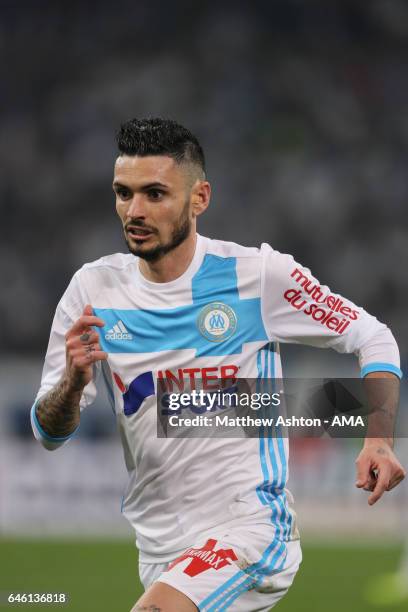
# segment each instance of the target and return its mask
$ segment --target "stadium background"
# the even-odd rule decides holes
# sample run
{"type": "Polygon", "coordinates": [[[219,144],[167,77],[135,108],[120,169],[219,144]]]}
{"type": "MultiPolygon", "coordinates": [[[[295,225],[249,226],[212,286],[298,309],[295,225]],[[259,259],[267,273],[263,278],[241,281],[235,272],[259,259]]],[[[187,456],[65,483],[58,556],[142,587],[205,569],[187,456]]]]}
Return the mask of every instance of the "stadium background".
{"type": "MultiPolygon", "coordinates": [[[[148,2],[94,3],[0,2],[1,99],[0,134],[0,273],[2,278],[0,344],[0,591],[67,591],[72,611],[128,609],[138,593],[136,555],[129,529],[119,510],[126,474],[114,425],[102,391],[96,405],[85,414],[78,438],[60,452],[47,454],[32,439],[27,417],[39,380],[51,320],[57,302],[76,268],[107,253],[125,250],[110,188],[114,150],[113,135],[120,122],[133,116],[166,116],[175,118],[197,133],[207,154],[209,178],[214,188],[212,205],[199,227],[202,234],[255,246],[265,241],[311,268],[315,275],[390,325],[400,343],[404,370],[408,333],[406,312],[408,112],[408,4],[402,0],[231,2],[148,2]]],[[[278,610],[308,610],[404,610],[404,605],[387,607],[373,587],[379,574],[396,569],[407,532],[407,483],[369,510],[363,493],[354,489],[354,460],[359,448],[356,441],[324,441],[300,444],[292,455],[291,482],[305,544],[305,562],[292,590],[278,610]]],[[[355,375],[358,369],[352,358],[285,346],[283,356],[287,376],[355,375]]],[[[398,440],[397,448],[408,465],[407,441],[398,440]]]]}

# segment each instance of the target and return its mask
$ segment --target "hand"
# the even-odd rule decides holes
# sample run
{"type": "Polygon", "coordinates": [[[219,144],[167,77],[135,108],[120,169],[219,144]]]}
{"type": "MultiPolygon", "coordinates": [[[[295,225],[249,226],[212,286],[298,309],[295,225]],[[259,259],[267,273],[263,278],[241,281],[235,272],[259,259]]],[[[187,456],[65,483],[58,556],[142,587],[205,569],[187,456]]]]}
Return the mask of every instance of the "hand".
{"type": "Polygon", "coordinates": [[[106,360],[108,356],[107,352],[102,351],[99,342],[99,335],[91,326],[102,327],[106,324],[103,320],[93,315],[93,310],[91,305],[86,305],[82,315],[67,332],[65,336],[66,342],[66,372],[65,376],[69,388],[80,391],[92,380],[93,372],[93,364],[97,361],[106,360]]]}
{"type": "Polygon", "coordinates": [[[380,438],[368,438],[356,461],[357,471],[357,478],[356,487],[372,492],[368,499],[368,504],[373,505],[379,500],[385,491],[389,491],[399,484],[405,477],[406,473],[387,442],[380,438]]]}

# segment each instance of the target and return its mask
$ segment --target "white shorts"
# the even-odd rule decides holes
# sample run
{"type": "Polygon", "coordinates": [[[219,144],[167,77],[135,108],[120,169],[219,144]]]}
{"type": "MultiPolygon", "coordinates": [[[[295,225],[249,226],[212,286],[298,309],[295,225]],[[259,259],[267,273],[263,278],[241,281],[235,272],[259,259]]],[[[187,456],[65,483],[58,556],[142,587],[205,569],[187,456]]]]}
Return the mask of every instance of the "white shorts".
{"type": "Polygon", "coordinates": [[[272,526],[256,525],[244,529],[235,527],[221,531],[216,530],[208,536],[197,541],[195,545],[185,551],[174,560],[168,563],[154,564],[139,563],[140,578],[146,590],[155,581],[163,582],[183,593],[192,600],[200,612],[267,612],[285,595],[293,581],[302,558],[300,544],[298,540],[288,542],[274,538],[272,526]]]}

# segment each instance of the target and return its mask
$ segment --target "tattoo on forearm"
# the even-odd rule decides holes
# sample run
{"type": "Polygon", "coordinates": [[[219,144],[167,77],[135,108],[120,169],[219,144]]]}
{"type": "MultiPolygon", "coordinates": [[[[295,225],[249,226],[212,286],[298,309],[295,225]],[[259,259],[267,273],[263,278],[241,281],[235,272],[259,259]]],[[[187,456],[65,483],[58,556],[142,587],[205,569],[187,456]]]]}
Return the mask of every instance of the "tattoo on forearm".
{"type": "Polygon", "coordinates": [[[133,608],[132,612],[161,612],[162,610],[162,608],[160,608],[153,604],[154,605],[144,606],[140,606],[138,605],[134,608],[133,608]]]}
{"type": "Polygon", "coordinates": [[[376,452],[381,455],[386,455],[387,453],[387,452],[384,448],[380,447],[381,448],[378,448],[376,452]]]}
{"type": "Polygon", "coordinates": [[[70,434],[75,430],[79,423],[79,402],[81,394],[77,391],[73,392],[67,389],[65,380],[63,378],[58,384],[39,400],[36,407],[36,414],[40,425],[46,433],[54,437],[64,437],[70,434]]]}

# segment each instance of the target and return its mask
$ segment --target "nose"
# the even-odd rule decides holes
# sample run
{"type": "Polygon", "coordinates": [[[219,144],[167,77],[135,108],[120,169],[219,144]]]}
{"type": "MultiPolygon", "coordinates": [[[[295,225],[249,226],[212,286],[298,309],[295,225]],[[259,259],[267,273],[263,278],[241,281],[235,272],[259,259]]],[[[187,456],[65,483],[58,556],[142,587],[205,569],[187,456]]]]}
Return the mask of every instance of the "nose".
{"type": "Polygon", "coordinates": [[[143,198],[141,194],[135,193],[132,199],[129,204],[128,208],[125,215],[129,218],[145,218],[145,208],[143,202],[143,198]]]}

